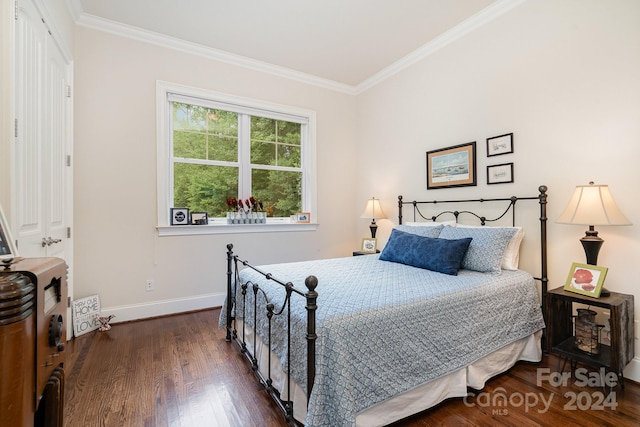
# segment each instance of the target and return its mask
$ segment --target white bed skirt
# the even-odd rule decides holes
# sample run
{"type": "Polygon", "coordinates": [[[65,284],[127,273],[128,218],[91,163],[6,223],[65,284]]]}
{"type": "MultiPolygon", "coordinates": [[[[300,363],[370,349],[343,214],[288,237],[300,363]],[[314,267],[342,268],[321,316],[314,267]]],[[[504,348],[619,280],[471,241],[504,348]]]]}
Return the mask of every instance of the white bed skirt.
{"type": "MultiPolygon", "coordinates": [[[[490,378],[509,369],[518,361],[539,362],[542,356],[541,342],[542,330],[508,345],[467,366],[435,380],[430,381],[358,413],[356,417],[356,425],[366,427],[383,426],[425,410],[434,406],[446,399],[454,397],[463,397],[467,395],[467,386],[480,391],[490,378]]],[[[293,411],[294,418],[302,423],[305,421],[307,400],[305,391],[292,380],[291,385],[291,393],[294,404],[293,411]]],[[[283,401],[288,399],[286,373],[282,371],[281,365],[277,357],[271,352],[271,376],[274,387],[280,391],[283,401]]],[[[263,375],[267,377],[268,347],[258,339],[255,355],[263,375]]],[[[245,339],[248,349],[253,353],[254,349],[252,327],[245,326],[245,339]]],[[[238,334],[242,331],[242,320],[236,320],[238,334]]]]}

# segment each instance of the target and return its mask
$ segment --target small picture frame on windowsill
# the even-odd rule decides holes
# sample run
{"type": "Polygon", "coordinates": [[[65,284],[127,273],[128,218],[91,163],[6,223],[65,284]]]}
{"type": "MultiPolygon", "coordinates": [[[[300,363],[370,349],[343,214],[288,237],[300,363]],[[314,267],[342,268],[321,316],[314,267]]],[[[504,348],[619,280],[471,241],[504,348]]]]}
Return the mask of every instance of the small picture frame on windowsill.
{"type": "Polygon", "coordinates": [[[170,223],[172,226],[177,225],[190,225],[190,216],[188,208],[170,208],[170,223]]]}
{"type": "Polygon", "coordinates": [[[295,222],[298,223],[310,223],[310,212],[299,212],[295,213],[295,222]]]}
{"type": "Polygon", "coordinates": [[[194,212],[190,214],[191,220],[191,224],[194,225],[207,225],[208,223],[208,213],[206,212],[194,212]]]}

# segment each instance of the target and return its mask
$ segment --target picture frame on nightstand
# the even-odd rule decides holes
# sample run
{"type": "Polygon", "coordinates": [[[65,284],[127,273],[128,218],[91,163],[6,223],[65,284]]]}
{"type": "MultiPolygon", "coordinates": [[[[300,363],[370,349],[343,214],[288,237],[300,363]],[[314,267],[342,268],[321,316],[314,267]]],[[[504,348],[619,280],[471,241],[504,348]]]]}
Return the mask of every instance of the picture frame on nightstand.
{"type": "Polygon", "coordinates": [[[564,290],[577,293],[599,299],[608,269],[604,267],[573,262],[567,280],[564,287],[564,290]]]}
{"type": "Polygon", "coordinates": [[[361,243],[361,247],[360,252],[370,254],[376,253],[377,249],[377,238],[363,238],[361,243]]]}

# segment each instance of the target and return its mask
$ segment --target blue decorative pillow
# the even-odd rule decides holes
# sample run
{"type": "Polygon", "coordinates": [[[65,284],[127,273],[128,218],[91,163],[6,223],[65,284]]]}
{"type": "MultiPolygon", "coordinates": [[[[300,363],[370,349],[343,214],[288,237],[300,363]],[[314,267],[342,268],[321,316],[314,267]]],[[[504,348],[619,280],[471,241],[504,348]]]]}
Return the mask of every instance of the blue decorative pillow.
{"type": "Polygon", "coordinates": [[[473,239],[463,260],[461,268],[482,272],[497,274],[501,274],[501,266],[505,251],[509,242],[518,230],[514,228],[488,227],[460,228],[462,227],[444,227],[439,236],[441,239],[460,239],[469,237],[473,239]]]}
{"type": "Polygon", "coordinates": [[[468,238],[453,240],[425,237],[393,229],[391,235],[380,256],[380,260],[395,262],[426,269],[450,275],[456,275],[472,239],[468,238]]]}
{"type": "MultiPolygon", "coordinates": [[[[402,224],[396,226],[395,229],[405,232],[418,235],[424,237],[429,237],[434,238],[438,237],[440,233],[444,226],[440,224],[436,225],[421,226],[415,225],[406,225],[402,224]]],[[[436,222],[432,224],[437,224],[436,222]]]]}

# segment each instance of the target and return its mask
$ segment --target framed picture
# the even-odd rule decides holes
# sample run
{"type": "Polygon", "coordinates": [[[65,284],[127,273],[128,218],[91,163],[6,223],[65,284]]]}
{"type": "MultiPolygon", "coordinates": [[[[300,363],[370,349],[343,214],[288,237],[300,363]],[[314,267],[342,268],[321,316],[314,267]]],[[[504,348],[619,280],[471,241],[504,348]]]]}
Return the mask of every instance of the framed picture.
{"type": "Polygon", "coordinates": [[[513,173],[513,163],[504,163],[506,164],[491,165],[487,167],[487,184],[493,184],[512,183],[514,182],[513,173]]]}
{"type": "Polygon", "coordinates": [[[361,247],[360,251],[363,253],[376,253],[377,249],[377,238],[363,238],[362,240],[361,247]]]}
{"type": "Polygon", "coordinates": [[[194,212],[190,214],[191,218],[191,224],[196,225],[207,225],[208,223],[208,213],[206,212],[194,212]]]}
{"type": "Polygon", "coordinates": [[[189,208],[170,208],[170,225],[189,225],[190,223],[189,208]]]}
{"type": "Polygon", "coordinates": [[[432,189],[465,186],[476,186],[476,154],[475,156],[476,141],[468,143],[427,152],[427,189],[432,189]]]}
{"type": "Polygon", "coordinates": [[[310,213],[308,212],[298,212],[295,214],[296,222],[297,223],[310,223],[310,213]]]}
{"type": "Polygon", "coordinates": [[[487,157],[502,155],[506,154],[513,153],[513,133],[506,134],[497,136],[486,139],[487,153],[487,157]]]}
{"type": "Polygon", "coordinates": [[[13,260],[18,257],[17,247],[16,246],[10,231],[9,225],[0,206],[0,261],[3,261],[5,265],[10,265],[13,260]]]}
{"type": "Polygon", "coordinates": [[[574,262],[571,267],[567,280],[564,287],[564,290],[573,292],[597,298],[599,298],[608,269],[607,268],[586,264],[576,263],[574,262]]]}

